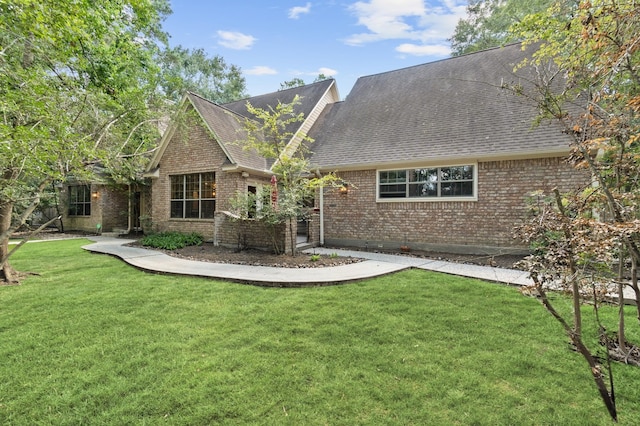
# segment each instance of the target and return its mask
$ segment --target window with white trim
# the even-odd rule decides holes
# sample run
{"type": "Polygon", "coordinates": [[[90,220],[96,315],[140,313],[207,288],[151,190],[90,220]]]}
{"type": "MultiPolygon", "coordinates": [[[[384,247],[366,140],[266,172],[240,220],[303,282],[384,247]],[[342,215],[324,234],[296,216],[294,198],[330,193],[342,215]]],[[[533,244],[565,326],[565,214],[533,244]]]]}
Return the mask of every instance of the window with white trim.
{"type": "Polygon", "coordinates": [[[91,193],[89,185],[76,185],[68,187],[69,200],[68,207],[68,216],[91,216],[91,193]]]}
{"type": "Polygon", "coordinates": [[[378,172],[378,199],[384,199],[404,198],[413,199],[456,198],[473,198],[475,194],[475,167],[471,165],[417,168],[398,170],[387,170],[378,172]]]}
{"type": "Polygon", "coordinates": [[[214,217],[216,197],[215,172],[208,172],[206,173],[200,173],[170,176],[170,191],[171,195],[170,206],[170,218],[182,218],[209,219],[214,217]]]}

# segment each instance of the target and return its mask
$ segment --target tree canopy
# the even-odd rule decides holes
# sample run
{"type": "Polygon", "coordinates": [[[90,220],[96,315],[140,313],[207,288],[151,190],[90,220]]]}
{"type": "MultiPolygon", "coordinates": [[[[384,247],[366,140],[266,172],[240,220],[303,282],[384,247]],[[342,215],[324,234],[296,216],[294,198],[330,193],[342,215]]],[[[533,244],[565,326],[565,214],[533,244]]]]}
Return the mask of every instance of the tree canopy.
{"type": "Polygon", "coordinates": [[[53,182],[62,181],[71,175],[82,180],[90,163],[142,153],[158,138],[158,132],[155,120],[164,103],[158,95],[157,85],[159,69],[154,60],[158,44],[167,41],[160,24],[170,10],[166,1],[132,0],[125,2],[75,2],[15,0],[0,3],[0,175],[0,279],[15,280],[7,261],[7,240],[10,234],[27,219],[39,202],[43,189],[53,182]]]}
{"type": "Polygon", "coordinates": [[[552,4],[554,0],[530,0],[526,1],[516,0],[469,0],[467,7],[467,17],[459,21],[450,40],[453,57],[498,46],[519,40],[518,35],[509,31],[511,26],[521,21],[525,16],[542,11],[552,4]]]}
{"type": "Polygon", "coordinates": [[[215,103],[226,103],[247,97],[245,80],[241,73],[240,68],[234,65],[228,65],[220,55],[209,58],[203,49],[187,49],[180,46],[163,50],[159,55],[159,61],[162,72],[160,84],[165,95],[170,99],[176,102],[183,96],[186,91],[192,91],[215,103]]]}

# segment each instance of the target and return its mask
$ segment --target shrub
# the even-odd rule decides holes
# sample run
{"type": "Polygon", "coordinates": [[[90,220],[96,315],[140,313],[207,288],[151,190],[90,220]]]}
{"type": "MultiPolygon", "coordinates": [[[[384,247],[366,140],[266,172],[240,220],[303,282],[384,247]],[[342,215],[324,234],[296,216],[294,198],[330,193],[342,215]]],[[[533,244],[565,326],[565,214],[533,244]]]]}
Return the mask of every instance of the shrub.
{"type": "Polygon", "coordinates": [[[203,237],[201,235],[194,232],[188,234],[177,232],[163,232],[145,236],[140,241],[143,246],[172,250],[182,248],[186,246],[201,245],[203,241],[203,237]]]}

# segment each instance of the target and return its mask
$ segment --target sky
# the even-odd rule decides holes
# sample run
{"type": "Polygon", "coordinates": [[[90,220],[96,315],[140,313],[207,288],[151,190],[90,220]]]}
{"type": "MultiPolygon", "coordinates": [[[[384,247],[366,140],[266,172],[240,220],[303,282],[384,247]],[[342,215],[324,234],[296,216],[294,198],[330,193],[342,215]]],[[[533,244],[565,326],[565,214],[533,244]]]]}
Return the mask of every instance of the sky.
{"type": "Polygon", "coordinates": [[[170,46],[180,45],[189,49],[202,48],[210,56],[219,55],[228,63],[240,67],[245,78],[248,95],[254,96],[277,91],[283,82],[298,78],[310,83],[320,74],[335,78],[341,98],[345,99],[358,77],[370,75],[434,61],[450,56],[450,38],[459,19],[465,17],[467,0],[339,0],[317,1],[294,0],[170,0],[173,12],[165,21],[163,27],[170,34],[170,46]]]}

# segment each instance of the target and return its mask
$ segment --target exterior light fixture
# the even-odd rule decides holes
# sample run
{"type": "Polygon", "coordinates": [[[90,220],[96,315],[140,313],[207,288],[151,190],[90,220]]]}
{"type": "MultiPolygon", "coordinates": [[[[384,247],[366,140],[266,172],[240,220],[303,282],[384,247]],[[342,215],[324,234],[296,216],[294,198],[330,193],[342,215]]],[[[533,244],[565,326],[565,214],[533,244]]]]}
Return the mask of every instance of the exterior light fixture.
{"type": "Polygon", "coordinates": [[[92,192],[91,196],[93,197],[91,198],[97,199],[99,197],[99,193],[98,191],[94,191],[95,192],[92,192]]]}
{"type": "Polygon", "coordinates": [[[339,189],[340,194],[347,194],[348,192],[348,184],[345,182],[343,182],[339,189]]]}

